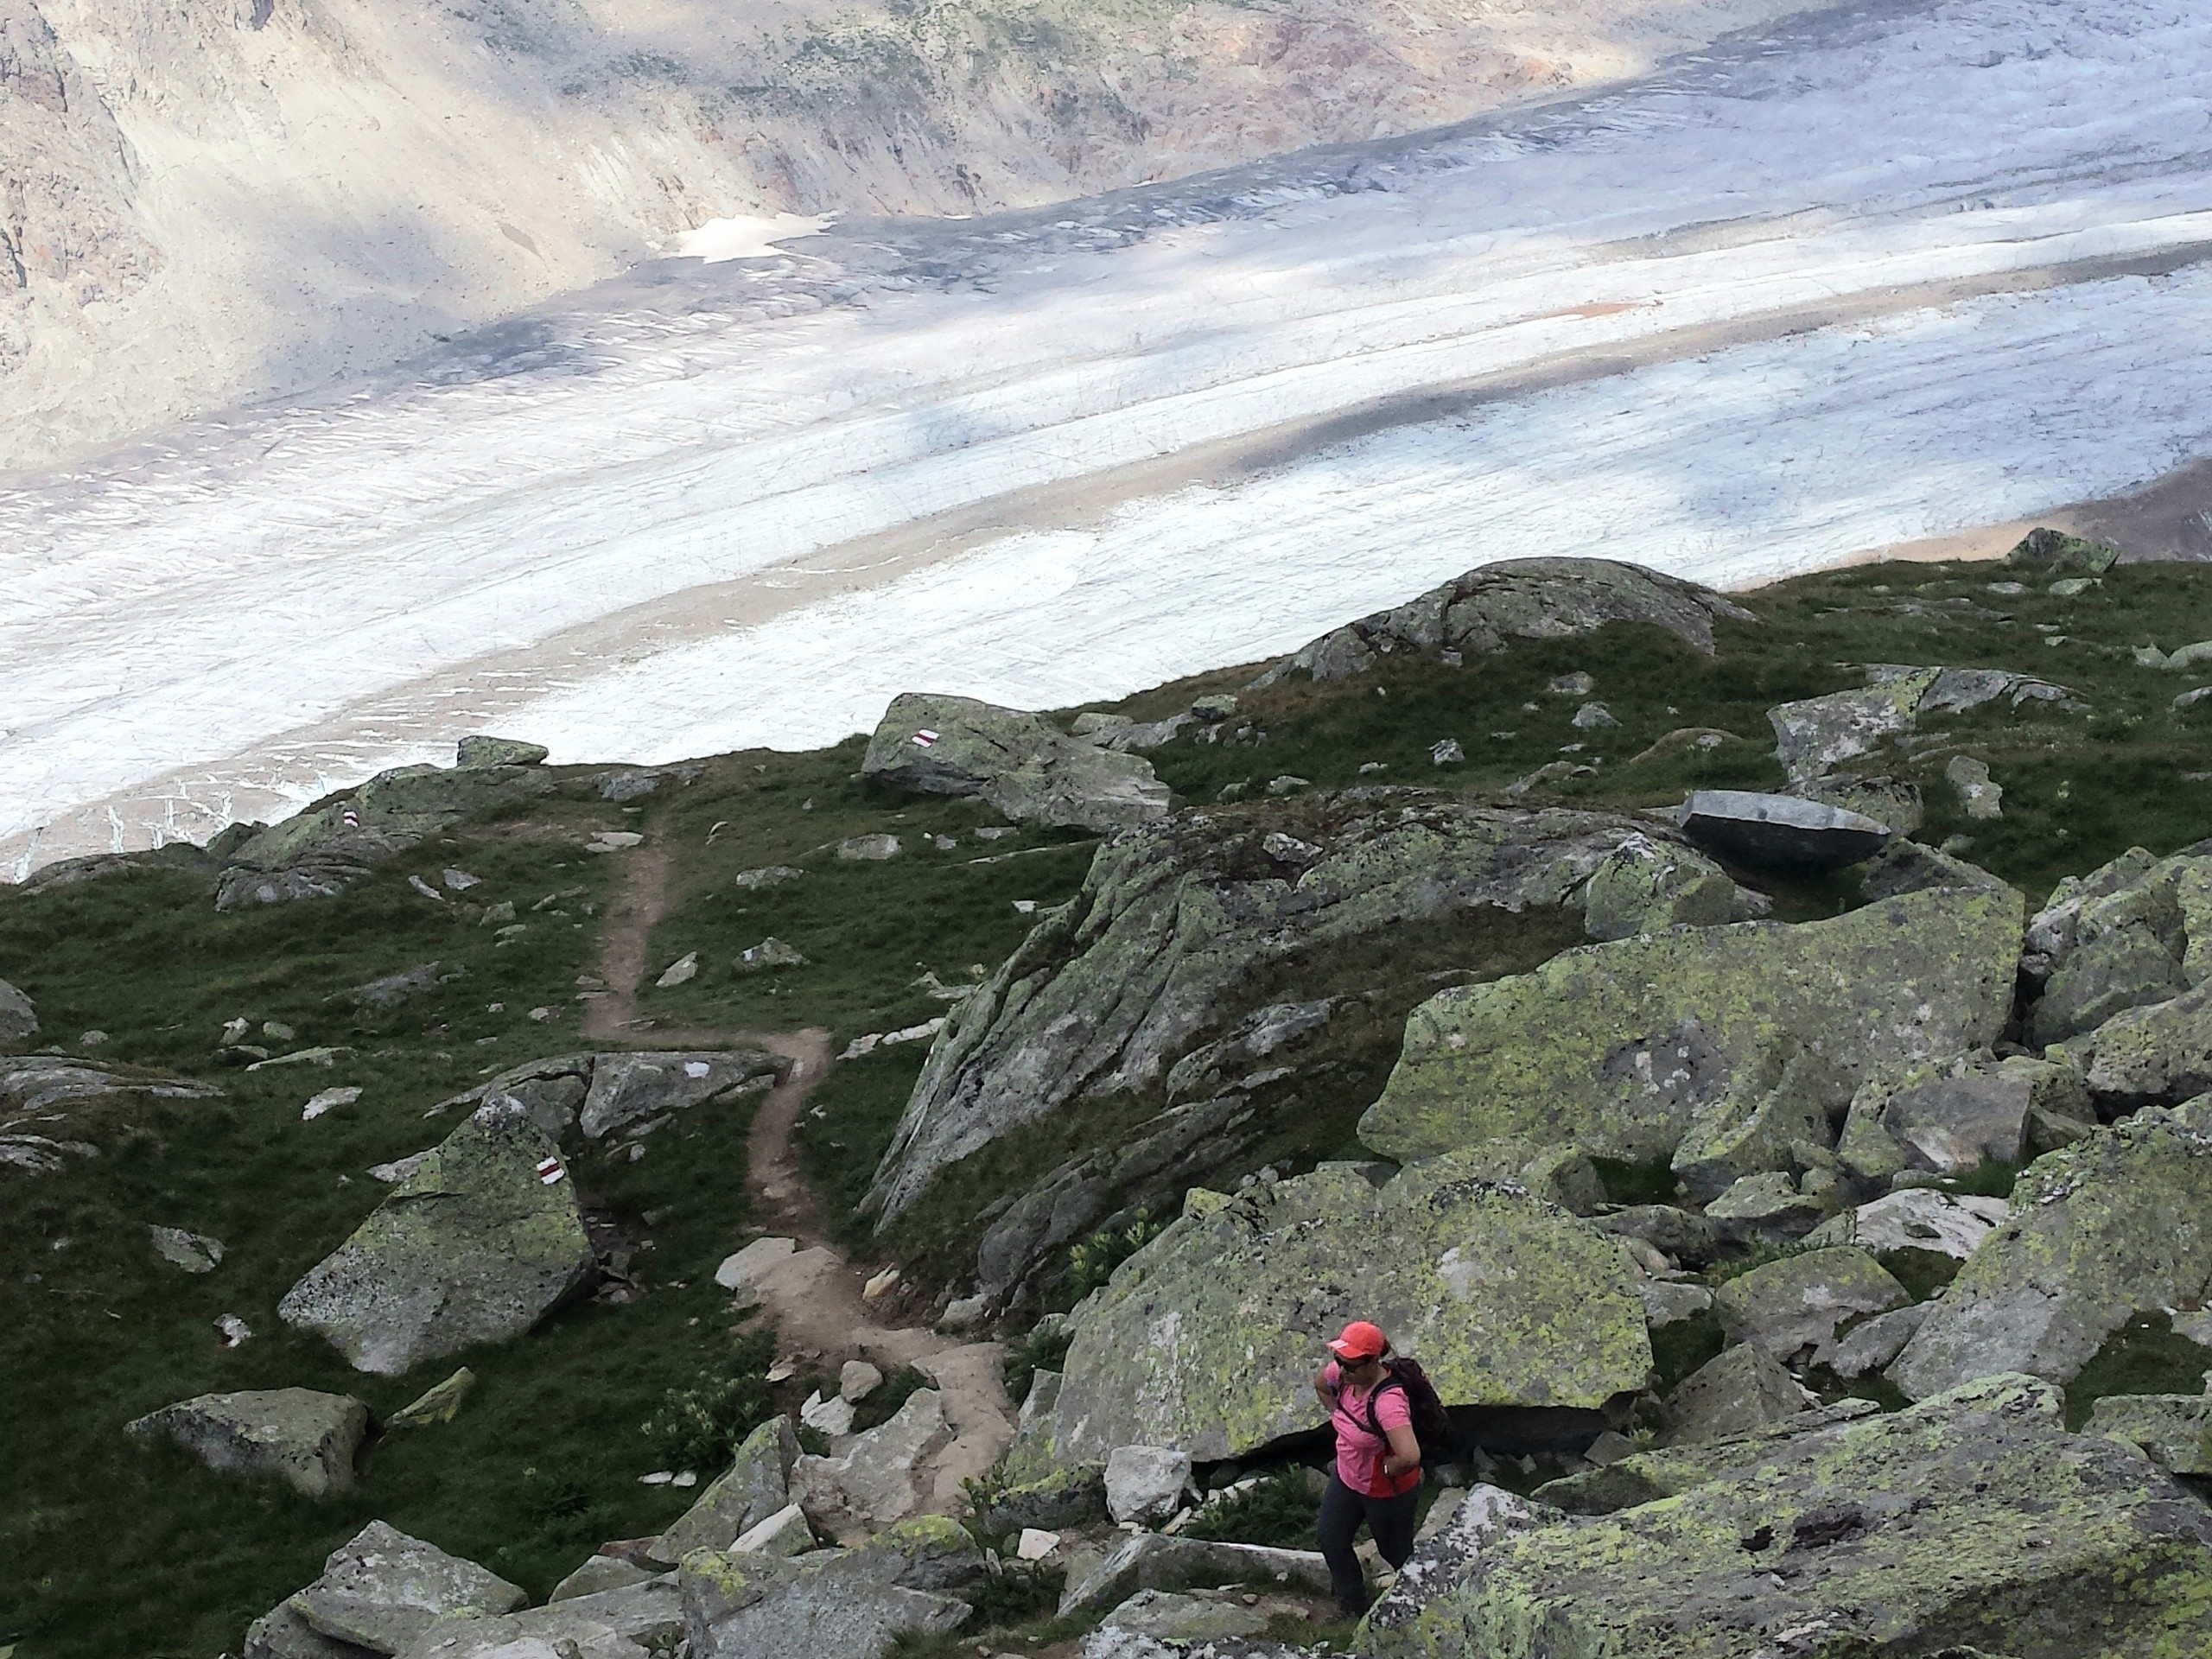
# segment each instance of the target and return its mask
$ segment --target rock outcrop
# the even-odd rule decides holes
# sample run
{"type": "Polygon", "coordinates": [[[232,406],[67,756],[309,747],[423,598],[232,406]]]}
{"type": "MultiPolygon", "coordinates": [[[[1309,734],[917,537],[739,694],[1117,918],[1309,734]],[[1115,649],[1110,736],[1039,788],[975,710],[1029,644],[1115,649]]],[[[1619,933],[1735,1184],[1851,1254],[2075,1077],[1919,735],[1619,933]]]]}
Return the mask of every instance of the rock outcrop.
{"type": "Polygon", "coordinates": [[[1701,1113],[1745,1110],[1770,1091],[1778,1059],[1794,1049],[1816,1055],[1854,1082],[1993,1043],[2010,1016],[2019,945],[2022,904],[2010,891],[1942,888],[1879,901],[1838,918],[1792,925],[1756,923],[1669,933],[1574,949],[1529,973],[1440,993],[1408,1017],[1402,1054],[1382,1096],[1361,1121],[1362,1140],[1386,1155],[1410,1160],[1494,1137],[1521,1136],[1578,1145],[1591,1154],[1640,1160],[1670,1157],[1701,1113]]]}
{"type": "Polygon", "coordinates": [[[2152,1108],[2035,1161],[2015,1185],[2010,1217],[1982,1242],[1887,1374],[1910,1397],[1928,1397],[1980,1376],[2023,1371],[2065,1384],[2134,1313],[2202,1306],[2212,1286],[2212,1232],[2202,1222],[2212,1205],[2212,1095],[2173,1109],[2152,1108]]]}
{"type": "Polygon", "coordinates": [[[2126,1446],[2063,1431],[2056,1391],[2031,1377],[1999,1376],[1901,1412],[1789,1438],[1757,1461],[1661,1502],[1579,1522],[1506,1496],[1464,1513],[1415,1554],[1399,1586],[1370,1615],[1364,1649],[1376,1659],[1460,1653],[1499,1659],[1604,1653],[1610,1659],[1762,1659],[1778,1654],[2177,1655],[2201,1646],[2212,1629],[2212,1510],[2126,1446]]]}
{"type": "Polygon", "coordinates": [[[1588,634],[1611,622],[1643,623],[1663,628],[1700,653],[1711,655],[1715,620],[1755,622],[1756,617],[1712,590],[1630,564],[1599,559],[1535,558],[1503,561],[1478,567],[1398,607],[1370,614],[1326,633],[1269,670],[1256,684],[1262,687],[1294,674],[1321,681],[1365,673],[1378,657],[1397,652],[1489,654],[1503,651],[1512,639],[1557,639],[1588,634]]]}
{"type": "MultiPolygon", "coordinates": [[[[1364,791],[1192,811],[1102,848],[1076,899],[1040,924],[998,972],[948,1016],[864,1205],[881,1223],[899,1217],[941,1170],[1015,1129],[1085,1101],[1159,1099],[1163,1106],[1235,1100],[1215,1109],[1225,1122],[1185,1137],[1166,1119],[1122,1138],[1124,1149],[1154,1134],[1166,1143],[1145,1158],[1189,1184],[1205,1171],[1185,1154],[1250,1103],[1239,1076],[1281,1067],[1272,1052],[1302,1039],[1338,1011],[1329,995],[1376,988],[1400,1009],[1427,988],[1420,976],[1477,956],[1487,930],[1519,913],[1579,906],[1607,861],[1632,855],[1654,906],[1670,920],[1695,886],[1701,915],[1743,914],[1750,905],[1706,859],[1637,821],[1606,814],[1486,810],[1418,791],[1364,791]],[[1664,863],[1684,873],[1680,880],[1651,873],[1664,863]]],[[[1081,1178],[1102,1192],[1073,1222],[1088,1231],[1143,1173],[1117,1177],[1092,1165],[1081,1178]]],[[[1053,1240],[1045,1227],[1032,1239],[1010,1241],[988,1277],[1008,1283],[1053,1240]]],[[[1639,925],[1615,885],[1600,885],[1607,931],[1639,925]]],[[[1063,1190],[1050,1203],[1060,1217],[1074,1210],[1063,1190]]],[[[1564,918],[1560,943],[1581,930],[1564,918]]]]}
{"type": "Polygon", "coordinates": [[[364,879],[372,868],[465,819],[502,805],[544,795],[555,788],[554,778],[533,765],[471,764],[454,769],[414,765],[379,773],[358,787],[327,798],[307,810],[272,826],[257,827],[226,848],[226,864],[217,880],[215,902],[219,909],[334,895],[364,879]]]}
{"type": "Polygon", "coordinates": [[[1840,764],[1871,753],[1891,740],[1911,731],[1924,715],[1961,713],[2004,699],[2016,709],[2026,703],[2063,703],[2070,699],[2066,689],[2027,675],[2001,671],[1875,664],[1866,666],[1866,687],[1777,706],[1768,715],[1777,740],[1777,754],[1794,785],[1820,778],[1840,764]]]}
{"type": "Polygon", "coordinates": [[[141,1440],[170,1438],[213,1469],[275,1477],[307,1497],[347,1492],[355,1484],[354,1459],[371,1422],[367,1408],[358,1399],[295,1388],[203,1395],[162,1408],[128,1424],[126,1432],[141,1440]]]}
{"type": "Polygon", "coordinates": [[[1065,734],[1039,715],[956,696],[909,693],[894,698],[870,741],[861,766],[869,779],[926,793],[981,798],[1014,821],[1111,832],[1158,821],[1168,814],[1173,797],[1147,760],[1065,734]]]}
{"type": "Polygon", "coordinates": [[[204,1100],[221,1097],[222,1090],[205,1083],[153,1074],[136,1074],[57,1054],[0,1055],[0,1168],[30,1175],[53,1174],[66,1167],[68,1160],[99,1157],[101,1141],[110,1138],[117,1115],[154,1101],[204,1100]]]}
{"type": "Polygon", "coordinates": [[[564,1165],[553,1144],[518,1104],[491,1103],[480,1108],[394,1189],[347,1241],[296,1283],[278,1306],[286,1323],[325,1335],[358,1370],[392,1376],[477,1343],[518,1336],[590,1277],[595,1260],[564,1165]]]}
{"type": "Polygon", "coordinates": [[[452,1555],[377,1520],[329,1556],[321,1577],[289,1599],[289,1605],[313,1630],[326,1637],[383,1655],[395,1655],[408,1647],[440,1618],[467,1610],[494,1616],[513,1611],[528,1599],[524,1590],[474,1563],[452,1555]]]}
{"type": "Polygon", "coordinates": [[[2000,1060],[1986,1052],[1959,1056],[1866,1083],[1854,1095],[1837,1150],[1845,1163],[1862,1182],[1882,1185],[1907,1169],[1951,1176],[1966,1174],[1987,1162],[2019,1163],[2035,1143],[2061,1122],[2092,1124],[2095,1116],[2082,1076],[2070,1067],[2014,1054],[2000,1060]]]}
{"type": "Polygon", "coordinates": [[[1725,1332],[1732,1338],[1756,1345],[1777,1360],[1800,1359],[1830,1339],[1839,1325],[1850,1319],[1887,1312],[1910,1302],[1910,1294],[1865,1249],[1844,1245],[1802,1252],[1764,1265],[1728,1281],[1715,1292],[1714,1308],[1725,1332]]]}
{"type": "Polygon", "coordinates": [[[2084,876],[2063,879],[2028,925],[2026,969],[2043,982],[2030,1022],[2034,1040],[2044,1046],[2090,1032],[2128,1009],[2167,1001],[2212,978],[2212,843],[2199,843],[2161,860],[2136,847],[2084,876]]]}
{"type": "Polygon", "coordinates": [[[1380,1322],[1402,1351],[1419,1357],[1447,1405],[1594,1410],[1643,1384],[1652,1359],[1642,1306],[1619,1247],[1592,1227],[1510,1184],[1467,1176],[1452,1158],[1412,1166],[1380,1187],[1360,1166],[1329,1165],[1294,1180],[1255,1186],[1230,1199],[1211,1194],[1119,1269],[1108,1287],[1078,1310],[1054,1412],[1054,1451],[1061,1462],[1103,1457],[1120,1446],[1170,1446],[1204,1460],[1238,1455],[1317,1423],[1311,1389],[1316,1332],[1357,1316],[1380,1322]]]}

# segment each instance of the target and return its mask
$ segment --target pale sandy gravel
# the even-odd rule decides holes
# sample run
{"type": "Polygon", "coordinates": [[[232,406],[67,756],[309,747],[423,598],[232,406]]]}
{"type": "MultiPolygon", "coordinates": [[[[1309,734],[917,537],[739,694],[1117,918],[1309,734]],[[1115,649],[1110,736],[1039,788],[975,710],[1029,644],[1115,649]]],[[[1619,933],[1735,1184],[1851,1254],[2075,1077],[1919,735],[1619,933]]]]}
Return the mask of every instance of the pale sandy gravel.
{"type": "Polygon", "coordinates": [[[1423,143],[1325,156],[1000,221],[858,227],[802,245],[825,258],[629,285],[353,402],[317,402],[194,432],[128,466],[0,499],[0,851],[22,862],[264,813],[489,722],[549,739],[562,758],[663,758],[756,742],[817,743],[868,723],[894,690],[922,683],[1036,704],[1070,703],[1274,650],[1501,553],[1606,551],[1732,585],[2136,490],[2212,450],[2212,290],[2200,269],[2212,198],[2201,157],[2212,22],[2178,5],[2031,5],[1978,0],[1747,44],[1624,92],[1423,143]]]}

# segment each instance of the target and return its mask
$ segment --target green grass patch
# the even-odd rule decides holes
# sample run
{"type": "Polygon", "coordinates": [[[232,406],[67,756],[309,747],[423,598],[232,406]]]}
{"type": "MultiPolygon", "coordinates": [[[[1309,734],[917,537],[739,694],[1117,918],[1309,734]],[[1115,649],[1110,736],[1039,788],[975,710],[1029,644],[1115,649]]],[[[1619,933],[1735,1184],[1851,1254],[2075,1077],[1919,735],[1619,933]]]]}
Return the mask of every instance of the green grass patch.
{"type": "Polygon", "coordinates": [[[2064,1390],[2067,1427],[2078,1431],[2086,1424],[2096,1401],[2108,1395],[2169,1394],[2202,1395],[2205,1389],[2207,1371],[2212,1370],[2212,1352],[2172,1331],[2169,1315],[2157,1313],[2134,1315],[2104,1343],[2064,1390]]]}
{"type": "Polygon", "coordinates": [[[1717,1316],[1710,1309],[1686,1319],[1675,1320],[1652,1329],[1650,1335],[1654,1357],[1653,1390],[1663,1396],[1678,1385],[1682,1380],[1720,1353],[1726,1341],[1717,1316]]]}
{"type": "Polygon", "coordinates": [[[1252,1488],[1212,1503],[1183,1530],[1183,1535],[1200,1540],[1306,1549],[1314,1548],[1319,1504],[1303,1469],[1294,1468],[1268,1473],[1252,1488]]]}

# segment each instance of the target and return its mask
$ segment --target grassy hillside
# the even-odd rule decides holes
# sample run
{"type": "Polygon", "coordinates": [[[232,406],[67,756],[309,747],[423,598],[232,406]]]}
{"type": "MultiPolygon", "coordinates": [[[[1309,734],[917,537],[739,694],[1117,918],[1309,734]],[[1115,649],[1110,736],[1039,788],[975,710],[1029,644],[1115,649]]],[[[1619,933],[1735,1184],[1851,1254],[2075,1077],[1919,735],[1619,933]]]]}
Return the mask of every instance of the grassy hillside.
{"type": "MultiPolygon", "coordinates": [[[[641,1010],[666,1028],[732,1031],[827,1027],[836,1039],[919,1023],[945,1007],[933,989],[973,982],[1081,883],[1092,842],[1066,831],[977,837],[996,816],[976,803],[895,798],[860,783],[858,741],[813,753],[721,756],[626,804],[601,798],[595,771],[568,773],[556,795],[419,849],[343,898],[218,915],[198,877],[154,868],[35,894],[0,893],[0,975],[31,994],[44,1025],[35,1044],[215,1082],[222,1099],[131,1108],[98,1127],[102,1155],[46,1176],[0,1167],[0,1371],[11,1380],[0,1446],[12,1502],[0,1508],[0,1639],[23,1659],[214,1655],[371,1516],[480,1560],[540,1595],[601,1541],[658,1531],[691,1494],[638,1482],[656,1464],[640,1426],[667,1393],[734,1364],[733,1320],[710,1271],[746,1236],[745,1109],[700,1109],[650,1141],[640,1160],[580,1158],[575,1179],[601,1238],[632,1253],[641,1299],[564,1309],[527,1338],[390,1380],[353,1375],[323,1342],[287,1332],[274,1306],[383,1196],[368,1167],[434,1144],[451,1126],[423,1111],[506,1065],[574,1049],[611,912],[632,903],[635,860],[664,853],[667,869],[641,1010]],[[167,1402],[207,1390],[296,1385],[356,1393],[384,1416],[460,1363],[482,1380],[456,1422],[376,1442],[353,1497],[315,1504],[127,1441],[122,1423],[167,1402]],[[334,997],[369,980],[434,960],[448,977],[424,997],[372,1017],[334,997]],[[271,1051],[335,1046],[334,1063],[245,1071],[217,1059],[226,1020],[271,1051]],[[229,1252],[216,1272],[189,1277],[154,1255],[149,1224],[214,1235],[229,1252]],[[772,935],[804,956],[804,965],[742,973],[736,955],[772,935]],[[434,903],[407,885],[451,866],[481,882],[434,903]],[[838,842],[880,832],[902,838],[887,861],[840,859],[838,842]],[[302,1103],[334,1084],[360,1086],[359,1102],[303,1123],[302,1103]],[[644,852],[586,853],[589,836],[613,828],[645,835],[644,852]],[[678,988],[650,988],[664,966],[696,950],[702,970],[678,988]],[[778,886],[739,887],[737,874],[775,864],[805,872],[778,886]],[[226,1350],[212,1322],[232,1313],[252,1325],[253,1340],[226,1350]]],[[[1180,796],[1204,802],[1294,777],[1317,789],[1388,781],[1491,797],[1554,760],[1592,766],[1523,798],[1618,806],[1673,804],[1687,787],[1778,785],[1768,706],[1859,683],[1853,663],[1976,664],[2032,671],[2075,690],[2084,710],[1989,709],[1946,722],[1880,768],[1921,785],[1929,841],[1968,836],[1966,855],[2040,897],[2053,881],[2139,843],[2164,853],[2212,832],[2212,701],[2177,713],[2172,698],[2208,679],[2139,664],[2134,647],[2212,639],[2212,573],[2183,565],[2122,568],[2077,598],[1990,591],[2013,573],[1986,567],[1887,566],[1805,579],[1748,597],[1758,625],[1723,623],[1710,659],[1654,629],[1617,626],[1592,639],[1527,644],[1457,668],[1397,658],[1355,680],[1248,691],[1250,667],[1197,677],[1112,706],[1142,719],[1179,712],[1201,693],[1236,692],[1245,741],[1174,741],[1150,757],[1180,796]],[[1967,822],[1942,779],[1959,752],[1984,759],[2006,791],[2001,821],[1967,822]],[[1618,726],[1578,730],[1553,678],[1586,672],[1618,726]],[[1733,734],[1715,747],[1653,746],[1685,727],[1733,734]],[[1433,766],[1429,747],[1446,737],[1465,746],[1464,765],[1433,766]]],[[[925,1046],[842,1064],[816,1095],[804,1147],[829,1204],[849,1207],[888,1138],[925,1046]]],[[[1034,1175],[1068,1149],[1065,1130],[1011,1148],[988,1173],[995,1191],[1034,1175]]],[[[957,1185],[894,1246],[971,1242],[957,1185]]],[[[1786,893],[1785,913],[1812,914],[1840,900],[1816,886],[1786,893]]]]}

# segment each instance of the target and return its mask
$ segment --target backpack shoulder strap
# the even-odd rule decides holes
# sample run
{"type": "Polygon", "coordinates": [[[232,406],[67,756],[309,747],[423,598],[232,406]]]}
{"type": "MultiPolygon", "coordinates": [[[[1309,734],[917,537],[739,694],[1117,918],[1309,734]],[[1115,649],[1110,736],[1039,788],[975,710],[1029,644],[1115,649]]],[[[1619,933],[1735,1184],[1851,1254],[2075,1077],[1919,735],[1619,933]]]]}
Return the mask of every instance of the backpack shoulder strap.
{"type": "Polygon", "coordinates": [[[1395,1388],[1406,1394],[1409,1410],[1412,1403],[1412,1396],[1402,1380],[1392,1370],[1370,1391],[1363,1403],[1368,1431],[1387,1444],[1389,1434],[1380,1426],[1376,1407],[1380,1395],[1387,1389],[1395,1388]]]}

